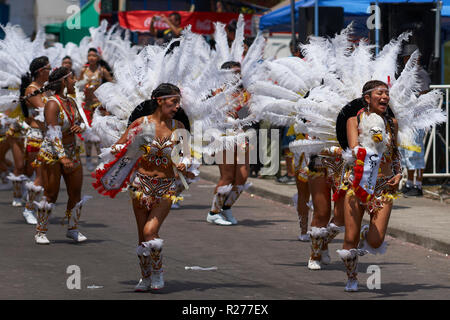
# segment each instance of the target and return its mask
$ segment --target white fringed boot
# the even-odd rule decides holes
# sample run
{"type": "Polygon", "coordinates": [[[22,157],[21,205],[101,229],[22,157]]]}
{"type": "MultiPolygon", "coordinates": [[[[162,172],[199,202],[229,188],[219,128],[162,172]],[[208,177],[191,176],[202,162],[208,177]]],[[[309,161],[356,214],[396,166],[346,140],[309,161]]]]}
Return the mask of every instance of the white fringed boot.
{"type": "Polygon", "coordinates": [[[33,184],[35,183],[31,181],[25,182],[25,186],[27,190],[27,199],[23,213],[23,215],[28,224],[32,224],[36,225],[37,221],[35,215],[34,201],[39,201],[38,199],[40,195],[43,191],[45,189],[41,186],[37,186],[33,184]]]}
{"type": "Polygon", "coordinates": [[[163,239],[157,238],[149,241],[148,242],[150,245],[151,269],[152,267],[151,276],[151,289],[157,290],[163,288],[164,284],[162,264],[162,255],[163,239]]]}
{"type": "Polygon", "coordinates": [[[46,201],[44,196],[40,202],[33,202],[37,209],[37,221],[35,239],[36,244],[48,244],[50,243],[46,235],[48,228],[48,223],[49,217],[54,206],[54,204],[46,201]]]}
{"type": "Polygon", "coordinates": [[[321,257],[322,247],[325,240],[328,235],[328,230],[324,227],[316,228],[318,227],[312,227],[308,233],[311,238],[311,254],[310,258],[308,262],[308,268],[311,270],[321,270],[321,257]]]}
{"type": "Polygon", "coordinates": [[[217,192],[214,196],[212,203],[211,209],[207,216],[207,222],[212,223],[219,225],[226,226],[232,225],[232,223],[226,220],[226,219],[220,212],[222,208],[228,194],[232,188],[232,184],[218,187],[217,192]]]}
{"type": "Polygon", "coordinates": [[[328,245],[339,233],[345,232],[345,226],[338,226],[332,222],[328,224],[327,229],[328,233],[326,239],[325,237],[324,242],[322,246],[321,255],[321,262],[326,265],[332,262],[329,254],[328,245]]]}
{"type": "Polygon", "coordinates": [[[13,199],[12,206],[14,207],[18,207],[23,206],[23,189],[24,181],[26,181],[29,179],[24,174],[17,176],[12,173],[10,173],[7,178],[12,182],[13,188],[13,199]]]}
{"type": "Polygon", "coordinates": [[[151,290],[151,273],[152,269],[151,265],[150,248],[149,249],[150,243],[146,242],[138,246],[136,250],[139,260],[139,266],[140,264],[142,278],[139,281],[135,288],[135,292],[145,292],[151,290]]]}
{"type": "Polygon", "coordinates": [[[244,191],[248,189],[253,184],[249,183],[247,183],[243,185],[237,185],[226,195],[226,199],[224,202],[222,209],[222,213],[226,220],[235,225],[238,223],[235,217],[233,216],[231,208],[237,200],[242,193],[244,191]]]}
{"type": "MultiPolygon", "coordinates": [[[[298,240],[304,242],[309,242],[310,240],[310,236],[307,232],[308,226],[308,215],[305,220],[301,215],[298,215],[300,233],[298,237],[298,240]],[[304,230],[306,230],[306,233],[303,233],[304,230]]],[[[297,193],[293,196],[292,200],[295,208],[298,213],[298,193],[297,193]]]]}
{"type": "Polygon", "coordinates": [[[80,221],[82,207],[85,202],[91,198],[93,197],[89,196],[84,196],[81,201],[78,202],[72,210],[66,210],[66,216],[64,216],[68,218],[68,227],[66,235],[66,237],[72,239],[76,242],[83,242],[87,240],[87,239],[78,229],[79,219],[80,221]]]}
{"type": "Polygon", "coordinates": [[[348,250],[342,249],[344,250],[337,250],[338,254],[344,263],[348,279],[345,289],[345,291],[350,292],[354,292],[358,291],[357,269],[358,265],[358,249],[352,249],[348,250]]]}

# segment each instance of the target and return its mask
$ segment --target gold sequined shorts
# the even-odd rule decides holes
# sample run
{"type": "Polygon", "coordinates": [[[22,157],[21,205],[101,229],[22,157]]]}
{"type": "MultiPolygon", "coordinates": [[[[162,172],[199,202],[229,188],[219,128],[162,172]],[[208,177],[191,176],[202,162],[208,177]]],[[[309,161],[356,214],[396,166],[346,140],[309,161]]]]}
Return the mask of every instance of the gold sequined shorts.
{"type": "MultiPolygon", "coordinates": [[[[35,167],[39,167],[43,164],[54,164],[60,161],[52,147],[50,142],[48,140],[44,140],[35,161],[31,164],[35,167]]],[[[80,151],[80,146],[78,146],[74,143],[69,144],[65,144],[63,145],[66,156],[74,163],[74,168],[81,166],[80,151]]]]}
{"type": "Polygon", "coordinates": [[[156,205],[160,203],[162,199],[169,199],[173,202],[176,202],[177,198],[176,194],[177,188],[177,183],[175,178],[162,178],[150,177],[141,173],[137,172],[134,180],[129,188],[131,197],[139,201],[140,205],[150,210],[156,205]]]}

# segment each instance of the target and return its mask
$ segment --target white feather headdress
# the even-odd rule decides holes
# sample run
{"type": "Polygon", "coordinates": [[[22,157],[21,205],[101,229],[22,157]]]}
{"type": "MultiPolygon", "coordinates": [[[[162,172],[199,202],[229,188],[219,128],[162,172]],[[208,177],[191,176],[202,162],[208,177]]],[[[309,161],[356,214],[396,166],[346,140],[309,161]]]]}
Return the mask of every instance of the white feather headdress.
{"type": "Polygon", "coordinates": [[[390,105],[399,123],[399,132],[400,142],[405,144],[414,131],[445,121],[442,111],[437,108],[440,94],[436,89],[417,98],[417,54],[413,55],[402,74],[396,80],[397,65],[396,61],[403,41],[408,39],[409,33],[403,34],[386,45],[377,57],[373,57],[373,47],[362,40],[356,45],[349,41],[352,30],[352,24],[332,39],[312,37],[309,44],[301,46],[306,59],[284,58],[264,63],[266,77],[258,79],[249,86],[252,97],[252,110],[261,119],[266,119],[277,125],[294,125],[297,132],[307,133],[314,142],[306,140],[297,141],[291,146],[294,152],[318,153],[327,146],[338,145],[336,134],[336,121],[339,111],[349,102],[361,96],[364,84],[372,79],[391,83],[392,87],[390,93],[391,101],[390,105]],[[421,114],[427,114],[426,120],[421,114]]]}
{"type": "MultiPolygon", "coordinates": [[[[181,105],[190,120],[191,127],[201,125],[203,130],[222,126],[226,119],[226,113],[231,107],[231,94],[236,88],[226,83],[238,83],[232,73],[218,70],[209,47],[201,36],[193,33],[187,28],[180,39],[171,41],[168,47],[174,47],[171,53],[167,53],[166,48],[154,46],[146,46],[138,55],[131,59],[116,62],[114,66],[116,82],[103,84],[94,93],[111,114],[103,124],[99,124],[104,132],[121,130],[126,128],[128,119],[134,108],[144,101],[150,99],[153,90],[162,83],[170,83],[179,87],[182,95],[181,105]],[[227,88],[213,96],[212,92],[219,88],[227,88]],[[173,44],[179,40],[179,47],[173,44]]],[[[207,150],[212,151],[208,146],[202,146],[207,150]]],[[[215,137],[221,140],[221,133],[215,137]]],[[[209,146],[219,147],[211,142],[209,146]]],[[[119,132],[114,136],[119,136],[123,133],[119,132]]]]}
{"type": "Polygon", "coordinates": [[[30,71],[29,66],[33,59],[46,54],[44,47],[45,37],[43,30],[39,30],[33,42],[27,37],[19,26],[8,24],[5,26],[0,26],[3,30],[5,34],[5,38],[0,41],[0,87],[8,87],[10,90],[5,90],[0,93],[0,107],[2,111],[9,110],[15,108],[20,95],[19,90],[21,83],[21,77],[30,71]]]}

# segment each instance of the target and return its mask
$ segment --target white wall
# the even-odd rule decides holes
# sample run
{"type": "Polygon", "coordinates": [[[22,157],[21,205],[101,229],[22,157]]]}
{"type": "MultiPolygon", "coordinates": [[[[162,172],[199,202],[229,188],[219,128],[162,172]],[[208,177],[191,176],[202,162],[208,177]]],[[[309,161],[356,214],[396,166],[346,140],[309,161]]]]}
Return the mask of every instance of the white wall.
{"type": "Polygon", "coordinates": [[[287,57],[291,56],[290,48],[289,47],[289,43],[291,40],[291,34],[278,34],[273,34],[266,38],[266,46],[264,52],[264,59],[273,58],[278,58],[287,57]]]}
{"type": "Polygon", "coordinates": [[[59,23],[64,21],[71,16],[71,13],[67,13],[67,8],[72,5],[76,5],[79,6],[80,2],[79,0],[36,0],[36,12],[35,10],[36,18],[36,26],[44,26],[50,23],[59,23]]]}
{"type": "Polygon", "coordinates": [[[35,30],[35,25],[34,8],[35,0],[7,0],[6,2],[10,7],[9,18],[9,22],[14,25],[20,25],[24,31],[27,36],[31,36],[35,30]]]}
{"type": "Polygon", "coordinates": [[[16,24],[20,25],[26,34],[30,36],[36,31],[39,26],[45,27],[46,24],[65,21],[71,14],[66,12],[67,8],[71,5],[79,5],[80,1],[78,0],[6,0],[6,4],[9,4],[10,8],[10,13],[9,15],[11,24],[16,24]]]}

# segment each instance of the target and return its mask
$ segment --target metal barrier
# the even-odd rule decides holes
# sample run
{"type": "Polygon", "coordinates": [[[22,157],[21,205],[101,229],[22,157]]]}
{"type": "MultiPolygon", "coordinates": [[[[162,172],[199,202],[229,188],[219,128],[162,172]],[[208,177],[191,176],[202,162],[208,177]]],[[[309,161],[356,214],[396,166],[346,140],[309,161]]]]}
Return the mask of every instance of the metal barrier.
{"type": "MultiPolygon", "coordinates": [[[[432,151],[433,171],[431,172],[425,172],[423,176],[426,177],[446,178],[450,177],[449,164],[449,121],[448,123],[449,115],[449,105],[450,85],[431,85],[430,88],[443,90],[445,94],[445,110],[447,117],[447,121],[445,124],[445,138],[441,132],[436,132],[436,126],[433,126],[432,130],[426,135],[425,142],[425,163],[428,164],[429,156],[432,151]],[[442,168],[438,173],[436,164],[437,160],[437,154],[436,145],[437,141],[441,141],[443,143],[445,151],[445,166],[446,167],[442,168]]],[[[444,101],[444,97],[442,97],[440,103],[440,107],[441,109],[444,101]]]]}

